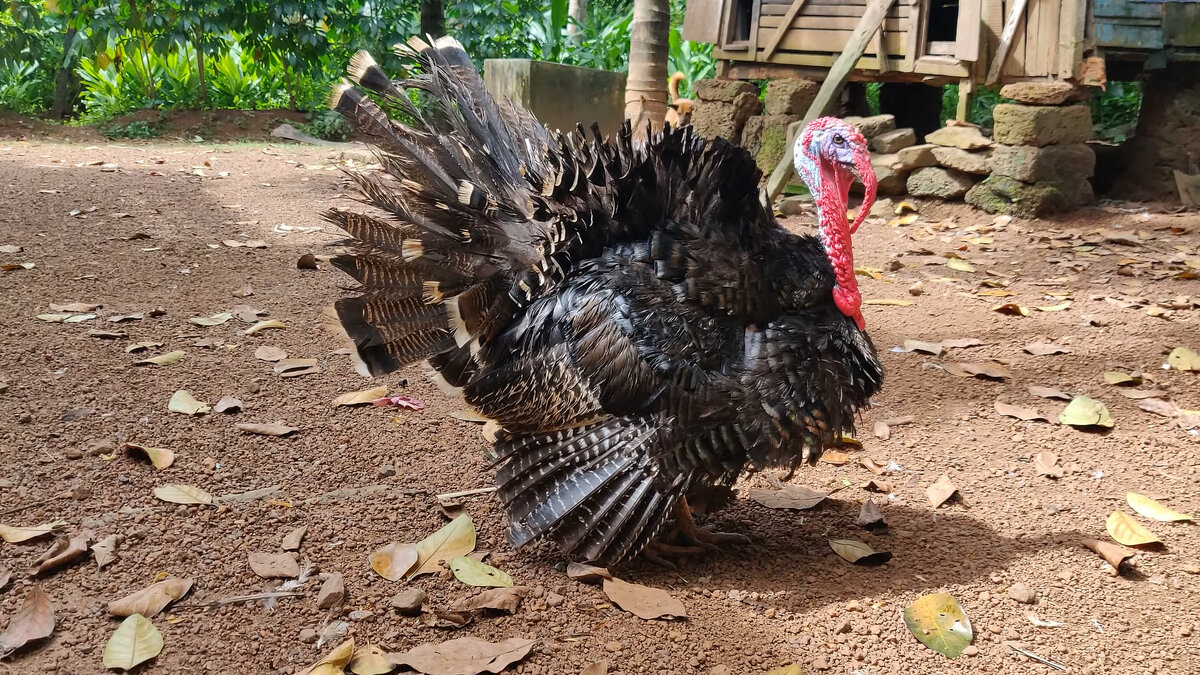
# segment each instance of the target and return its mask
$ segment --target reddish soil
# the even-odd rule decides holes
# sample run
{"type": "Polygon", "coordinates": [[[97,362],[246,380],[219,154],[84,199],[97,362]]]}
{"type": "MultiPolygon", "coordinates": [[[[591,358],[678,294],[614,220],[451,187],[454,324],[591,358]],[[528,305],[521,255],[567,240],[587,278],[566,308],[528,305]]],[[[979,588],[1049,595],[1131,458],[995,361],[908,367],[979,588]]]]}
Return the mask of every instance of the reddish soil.
{"type": "Polygon", "coordinates": [[[870,220],[856,238],[858,265],[883,271],[880,279],[862,277],[864,297],[912,300],[912,306],[866,306],[866,323],[888,369],[884,391],[863,418],[849,464],[804,468],[790,481],[821,489],[846,486],[810,512],[770,510],[748,498],[749,487],[769,488],[775,473],[745,480],[732,504],[706,519],[724,530],[750,534],[755,543],[669,570],[639,561],[613,571],[625,579],[672,591],[690,615],[682,621],[643,621],[609,604],[599,588],[566,579],[561,557],[547,545],[513,553],[504,542],[502,512],[487,495],[464,500],[491,563],[536,590],[513,616],[482,616],[458,631],[429,627],[392,609],[391,596],[412,585],[424,589],[436,609],[475,592],[446,574],[390,583],[369,569],[368,554],[391,541],[417,542],[447,521],[433,495],[491,485],[479,426],[450,416],[463,406],[425,381],[416,367],[386,380],[393,392],[419,398],[427,409],[330,408],[335,396],[373,384],[355,374],[323,312],[349,280],[334,271],[296,269],[302,253],[328,253],[337,236],[318,214],[330,206],[351,204],[329,148],[147,144],[96,147],[0,139],[0,245],[21,246],[22,252],[0,254],[0,264],[34,262],[36,267],[2,273],[0,377],[0,524],[26,526],[64,518],[63,534],[124,535],[118,560],[99,572],[90,557],[36,580],[27,573],[51,540],[0,545],[0,573],[11,568],[14,578],[0,593],[0,627],[6,626],[35,582],[50,596],[58,622],[53,635],[0,662],[0,673],[101,673],[103,648],[117,625],[106,604],[167,574],[196,579],[191,595],[152,619],[166,641],[162,653],[138,673],[296,673],[332,648],[301,641],[301,633],[347,619],[349,635],[395,652],[466,635],[492,640],[526,636],[540,641],[515,673],[573,673],[604,659],[613,673],[760,673],[796,661],[806,673],[1053,673],[1012,650],[1010,642],[1078,673],[1200,673],[1199,531],[1190,523],[1159,523],[1135,517],[1166,542],[1162,548],[1139,550],[1119,577],[1079,541],[1105,535],[1105,519],[1135,490],[1188,514],[1200,510],[1200,448],[1196,434],[1141,409],[1101,377],[1104,370],[1140,371],[1184,408],[1200,409],[1200,375],[1161,368],[1172,347],[1200,348],[1197,311],[1200,281],[1172,277],[1200,259],[1200,216],[1139,209],[1097,208],[1052,221],[1014,222],[987,235],[992,218],[957,206],[922,205],[922,220],[905,228],[870,220]],[[308,530],[300,553],[323,573],[344,573],[348,598],[340,610],[317,610],[315,575],[297,597],[196,609],[201,603],[270,589],[247,565],[251,552],[279,552],[282,535],[303,524],[308,530]],[[951,592],[969,613],[976,635],[972,653],[950,661],[920,644],[906,629],[900,614],[917,596],[951,592]],[[1056,416],[1066,403],[1028,395],[1031,383],[1090,395],[1106,403],[1116,427],[1102,434],[997,415],[997,397],[1056,416]],[[169,482],[195,485],[219,496],[278,486],[279,493],[219,508],[163,504],[151,492],[169,482]],[[207,329],[187,322],[242,304],[262,309],[288,327],[245,337],[239,319],[207,329]],[[253,353],[264,344],[319,361],[321,372],[284,380],[253,353]],[[168,398],[181,388],[210,403],[236,395],[245,411],[192,417],[167,411],[168,398]],[[879,568],[852,566],[831,553],[828,538],[860,539],[895,556],[879,568]],[[1007,362],[1013,377],[1003,382],[951,376],[939,363],[984,360],[1007,362]],[[905,341],[971,337],[985,344],[942,357],[891,351],[905,341]],[[898,462],[891,496],[873,495],[858,486],[874,476],[856,462],[862,456],[898,462]],[[151,340],[187,354],[173,366],[136,366],[125,346],[151,340]],[[74,324],[40,322],[52,303],[101,303],[97,319],[74,324]],[[177,461],[163,472],[118,449],[125,442],[172,449],[177,461]],[[891,528],[878,536],[854,525],[863,500],[875,497],[891,528]],[[924,490],[945,473],[966,500],[932,509],[924,490]],[[998,301],[1050,307],[1070,293],[1070,309],[1018,317],[990,311],[998,301]],[[301,428],[287,439],[245,435],[235,423],[279,421],[301,428]],[[1111,303],[1104,296],[1179,302],[1166,318],[1111,303]],[[1012,298],[979,297],[986,270],[1008,275],[1012,298]],[[1038,476],[1031,458],[1045,451],[1059,454],[1064,477],[1038,476]],[[1067,355],[1033,356],[1021,347],[1050,340],[1071,350],[1067,355]],[[1141,243],[1105,243],[1091,233],[1100,228],[1140,235],[1141,243]],[[872,433],[876,420],[913,416],[883,441],[872,433]],[[949,269],[940,255],[953,250],[974,262],[976,273],[949,269]],[[1036,593],[1035,605],[1019,604],[1007,592],[1018,581],[1036,593]],[[106,318],[157,308],[166,314],[122,324],[106,318]],[[264,239],[268,248],[228,248],[223,240],[264,239]],[[119,340],[88,337],[94,329],[124,332],[119,340]],[[280,225],[326,229],[280,234],[280,225]],[[905,289],[923,279],[924,294],[911,297],[905,289]],[[241,300],[231,294],[248,283],[254,294],[241,300]],[[1028,613],[1064,626],[1037,627],[1028,613]]]}
{"type": "MultiPolygon", "coordinates": [[[[116,118],[106,123],[82,126],[61,125],[35,118],[0,111],[0,139],[63,141],[82,143],[103,143],[112,142],[102,132],[115,127],[126,127],[132,122],[145,122],[150,126],[158,140],[178,140],[191,141],[197,137],[211,142],[257,141],[272,141],[271,131],[283,123],[297,124],[306,122],[306,113],[290,110],[140,110],[116,118]]],[[[145,140],[120,138],[120,144],[145,144],[145,140]]]]}

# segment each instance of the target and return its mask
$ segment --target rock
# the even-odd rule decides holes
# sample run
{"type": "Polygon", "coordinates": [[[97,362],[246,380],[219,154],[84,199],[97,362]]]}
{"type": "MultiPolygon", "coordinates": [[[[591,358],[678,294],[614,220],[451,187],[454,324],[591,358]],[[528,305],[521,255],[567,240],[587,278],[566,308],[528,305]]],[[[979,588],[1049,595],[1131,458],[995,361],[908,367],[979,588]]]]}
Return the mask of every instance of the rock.
{"type": "Polygon", "coordinates": [[[813,200],[812,194],[803,194],[801,195],[791,195],[780,200],[779,205],[779,212],[785,216],[792,216],[799,215],[807,211],[813,200]]]}
{"type": "Polygon", "coordinates": [[[1036,599],[1036,593],[1023,582],[1018,582],[1011,585],[1007,591],[1007,595],[1012,599],[1023,604],[1033,604],[1036,599]]]}
{"type": "Polygon", "coordinates": [[[82,459],[83,455],[82,449],[74,448],[69,448],[64,451],[64,456],[66,459],[75,460],[82,459]]]}
{"type": "Polygon", "coordinates": [[[926,135],[926,142],[934,145],[959,148],[965,150],[976,150],[993,146],[993,141],[983,136],[978,128],[971,126],[946,126],[926,135]]]}
{"type": "Polygon", "coordinates": [[[864,136],[869,141],[882,134],[896,129],[894,115],[886,114],[867,117],[862,117],[852,116],[843,118],[844,122],[857,128],[864,136]]]}
{"type": "Polygon", "coordinates": [[[299,633],[299,641],[306,644],[311,644],[316,642],[318,638],[318,634],[317,631],[311,628],[304,628],[299,633]]]}
{"type": "Polygon", "coordinates": [[[1040,148],[1031,146],[997,144],[988,163],[992,173],[1016,179],[1028,183],[1059,180],[1064,176],[1072,175],[1082,178],[1089,178],[1094,175],[1096,156],[1092,148],[1085,144],[1053,145],[1040,148]]]}
{"type": "Polygon", "coordinates": [[[1021,82],[1004,85],[999,93],[1002,97],[1024,103],[1039,105],[1059,105],[1083,99],[1084,91],[1069,83],[1060,81],[1051,82],[1021,82]]]}
{"type": "Polygon", "coordinates": [[[923,281],[918,281],[911,285],[907,290],[910,295],[915,296],[919,296],[924,294],[923,281]]]}
{"type": "Polygon", "coordinates": [[[914,130],[910,128],[902,128],[883,133],[870,140],[869,145],[872,151],[885,154],[895,153],[902,149],[915,145],[916,139],[914,130]]]}
{"type": "MultiPolygon", "coordinates": [[[[875,173],[878,185],[877,193],[881,195],[900,195],[905,193],[905,184],[908,177],[908,171],[898,168],[897,155],[891,154],[872,155],[872,167],[875,173]]],[[[852,185],[852,191],[856,194],[861,194],[863,188],[857,182],[852,185]]]]}
{"type": "Polygon", "coordinates": [[[393,466],[389,465],[381,465],[377,470],[378,475],[381,477],[391,477],[396,475],[396,470],[393,466]]]}
{"type": "Polygon", "coordinates": [[[307,530],[307,526],[301,526],[291,530],[281,539],[281,548],[285,551],[298,551],[300,547],[307,530]]]}
{"type": "Polygon", "coordinates": [[[749,117],[744,127],[740,144],[753,156],[757,156],[761,141],[764,117],[760,115],[749,117]]]}
{"type": "Polygon", "coordinates": [[[962,198],[974,184],[974,179],[968,174],[952,169],[947,169],[939,167],[926,167],[913,172],[908,178],[906,184],[908,193],[913,196],[930,197],[935,197],[946,200],[956,200],[962,198]]]}
{"type": "Polygon", "coordinates": [[[17,417],[17,422],[20,424],[28,424],[32,422],[33,418],[31,414],[27,413],[23,413],[17,417]]]}
{"type": "Polygon", "coordinates": [[[545,596],[545,601],[548,607],[556,607],[560,605],[565,601],[565,597],[557,593],[549,592],[545,596]]]}
{"type": "Polygon", "coordinates": [[[324,610],[334,607],[342,603],[345,599],[345,591],[343,575],[340,573],[334,573],[327,578],[320,588],[317,595],[317,607],[324,610]]]}
{"type": "Polygon", "coordinates": [[[421,608],[427,599],[427,594],[422,590],[418,588],[411,588],[401,591],[391,598],[391,605],[405,615],[414,616],[421,612],[421,608]]]}
{"type": "Polygon", "coordinates": [[[815,670],[822,671],[829,670],[830,666],[826,658],[822,656],[818,656],[817,658],[813,660],[812,665],[815,670]]]}
{"type": "Polygon", "coordinates": [[[1012,145],[1024,145],[1043,146],[1057,144],[1076,144],[1083,143],[1092,138],[1093,129],[1090,108],[1082,105],[1059,107],[1016,104],[999,104],[993,109],[994,127],[993,136],[996,142],[1012,145]]]}
{"type": "Polygon", "coordinates": [[[103,438],[98,439],[92,439],[85,444],[85,452],[89,455],[94,456],[110,454],[116,450],[115,444],[111,439],[103,438]]]}
{"type": "Polygon", "coordinates": [[[731,102],[701,99],[697,102],[692,114],[691,124],[697,133],[706,138],[724,138],[734,143],[740,143],[742,132],[748,120],[760,112],[761,107],[756,88],[749,86],[753,93],[738,93],[731,102]]]}
{"type": "Polygon", "coordinates": [[[617,641],[610,641],[605,644],[605,649],[610,652],[619,652],[622,648],[622,644],[617,641]]]}
{"type": "MultiPolygon", "coordinates": [[[[769,175],[783,158],[787,142],[787,129],[790,124],[799,120],[799,116],[791,115],[767,115],[760,118],[762,126],[759,135],[757,147],[754,154],[758,167],[765,175],[769,175]]],[[[743,136],[747,135],[744,130],[743,136]]]]}
{"type": "Polygon", "coordinates": [[[932,151],[935,146],[928,143],[909,147],[899,150],[896,154],[896,158],[900,169],[908,171],[919,168],[937,166],[937,161],[932,151]]]}
{"type": "Polygon", "coordinates": [[[932,151],[937,163],[946,168],[953,169],[967,173],[985,175],[991,172],[989,158],[992,153],[986,150],[973,152],[954,147],[935,146],[932,151]]]}
{"type": "Polygon", "coordinates": [[[978,655],[979,651],[978,647],[974,645],[969,645],[962,650],[961,654],[965,656],[974,656],[978,655]]]}
{"type": "Polygon", "coordinates": [[[760,91],[753,83],[737,80],[727,80],[707,79],[698,81],[694,84],[693,89],[699,101],[713,101],[731,103],[741,94],[751,94],[757,97],[760,91]]]}
{"type": "Polygon", "coordinates": [[[991,213],[1005,213],[1027,217],[1036,217],[1065,210],[1090,202],[1094,197],[1090,184],[1086,179],[1080,178],[1071,179],[1061,184],[1045,181],[1030,185],[1002,175],[992,175],[972,188],[965,197],[967,203],[991,213]]]}
{"type": "Polygon", "coordinates": [[[849,619],[843,619],[834,629],[834,634],[843,634],[851,632],[851,623],[849,619]]]}
{"type": "Polygon", "coordinates": [[[812,80],[796,79],[769,80],[764,95],[764,104],[765,112],[769,115],[792,115],[801,116],[805,115],[816,96],[820,85],[812,80]]]}
{"type": "Polygon", "coordinates": [[[708,675],[730,675],[731,671],[727,666],[723,665],[716,665],[709,669],[708,675]]]}
{"type": "Polygon", "coordinates": [[[298,578],[301,572],[295,553],[283,553],[275,554],[259,552],[251,552],[248,556],[249,566],[256,575],[263,578],[298,578]]]}

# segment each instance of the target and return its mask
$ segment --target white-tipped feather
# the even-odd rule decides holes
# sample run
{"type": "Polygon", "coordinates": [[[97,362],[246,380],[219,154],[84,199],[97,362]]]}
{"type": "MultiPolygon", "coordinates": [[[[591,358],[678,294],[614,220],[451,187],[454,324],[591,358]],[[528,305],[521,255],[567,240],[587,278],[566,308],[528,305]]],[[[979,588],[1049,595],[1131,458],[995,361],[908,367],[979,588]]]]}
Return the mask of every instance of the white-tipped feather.
{"type": "Polygon", "coordinates": [[[365,50],[360,50],[351,57],[348,72],[350,79],[356,83],[361,83],[361,79],[368,70],[377,65],[370,53],[365,50]]]}
{"type": "Polygon", "coordinates": [[[440,289],[440,282],[436,281],[422,281],[423,289],[423,301],[427,304],[436,304],[442,302],[444,296],[440,289]]]}
{"type": "Polygon", "coordinates": [[[422,257],[424,253],[423,244],[420,239],[405,239],[402,243],[402,257],[405,262],[411,262],[422,257]]]}
{"type": "Polygon", "coordinates": [[[467,329],[459,308],[459,301],[457,296],[443,300],[443,305],[447,312],[449,319],[449,325],[454,331],[455,340],[457,345],[461,346],[471,341],[471,336],[467,329]]]}
{"type": "Polygon", "coordinates": [[[330,95],[328,108],[336,110],[340,104],[341,99],[352,86],[349,82],[342,80],[339,84],[335,85],[330,95]]]}
{"type": "Polygon", "coordinates": [[[350,346],[350,357],[354,366],[355,372],[364,377],[368,378],[372,377],[369,367],[361,357],[356,346],[352,344],[350,346]]]}
{"type": "Polygon", "coordinates": [[[423,362],[424,372],[428,379],[436,385],[442,392],[452,396],[461,396],[463,388],[452,385],[439,373],[431,367],[427,361],[423,362]]]}

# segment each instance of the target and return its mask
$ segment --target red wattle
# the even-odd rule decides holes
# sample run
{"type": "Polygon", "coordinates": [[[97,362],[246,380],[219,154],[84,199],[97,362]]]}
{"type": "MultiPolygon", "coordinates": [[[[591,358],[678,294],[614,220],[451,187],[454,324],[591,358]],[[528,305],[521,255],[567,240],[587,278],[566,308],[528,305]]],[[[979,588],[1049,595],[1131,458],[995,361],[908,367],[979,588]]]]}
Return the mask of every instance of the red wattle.
{"type": "Polygon", "coordinates": [[[817,198],[820,217],[819,228],[822,241],[835,275],[835,286],[833,290],[833,298],[838,309],[847,316],[853,318],[860,329],[865,329],[865,322],[860,311],[861,299],[854,270],[853,253],[849,226],[846,215],[846,207],[850,184],[854,178],[823,164],[821,168],[820,194],[817,198]]]}

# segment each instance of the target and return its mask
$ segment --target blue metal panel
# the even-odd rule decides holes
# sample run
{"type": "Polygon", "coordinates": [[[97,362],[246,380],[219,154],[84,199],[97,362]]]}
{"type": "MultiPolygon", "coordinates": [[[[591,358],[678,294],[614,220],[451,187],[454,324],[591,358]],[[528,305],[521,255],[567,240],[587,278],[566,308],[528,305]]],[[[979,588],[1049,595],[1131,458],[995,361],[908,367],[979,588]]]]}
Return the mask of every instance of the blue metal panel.
{"type": "Polygon", "coordinates": [[[1131,26],[1118,23],[1110,23],[1097,20],[1095,26],[1095,34],[1097,45],[1104,47],[1115,47],[1146,50],[1155,50],[1164,48],[1164,40],[1162,28],[1149,26],[1131,26]]]}
{"type": "Polygon", "coordinates": [[[1095,0],[1093,4],[1095,17],[1112,17],[1148,19],[1153,18],[1160,19],[1163,15],[1163,7],[1162,2],[1134,2],[1130,0],[1095,0]]]}

